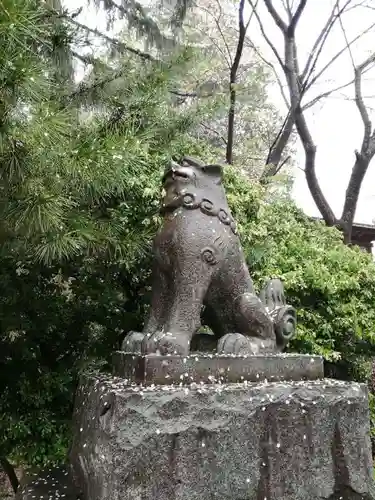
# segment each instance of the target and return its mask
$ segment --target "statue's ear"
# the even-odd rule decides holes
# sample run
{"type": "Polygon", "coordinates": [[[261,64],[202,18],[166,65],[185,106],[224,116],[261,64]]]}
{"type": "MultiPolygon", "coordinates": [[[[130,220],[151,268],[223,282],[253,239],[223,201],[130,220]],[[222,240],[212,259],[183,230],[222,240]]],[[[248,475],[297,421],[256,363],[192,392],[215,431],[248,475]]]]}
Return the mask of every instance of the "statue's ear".
{"type": "Polygon", "coordinates": [[[223,168],[221,165],[215,164],[209,164],[211,165],[206,165],[202,167],[202,170],[207,174],[211,176],[217,180],[217,182],[221,182],[223,174],[223,168]]]}

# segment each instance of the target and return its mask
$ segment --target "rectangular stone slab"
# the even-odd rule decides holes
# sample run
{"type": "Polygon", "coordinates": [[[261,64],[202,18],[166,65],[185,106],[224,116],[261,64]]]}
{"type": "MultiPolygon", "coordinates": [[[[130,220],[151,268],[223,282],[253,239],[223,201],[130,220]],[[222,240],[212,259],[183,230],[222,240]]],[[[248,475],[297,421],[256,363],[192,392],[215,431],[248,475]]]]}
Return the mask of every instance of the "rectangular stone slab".
{"type": "Polygon", "coordinates": [[[174,355],[168,356],[152,355],[140,356],[118,351],[113,356],[113,374],[129,381],[142,384],[146,386],[154,384],[159,385],[202,383],[226,383],[231,382],[235,383],[245,381],[257,382],[265,380],[273,381],[292,380],[312,380],[324,378],[323,357],[317,356],[293,354],[234,356],[207,354],[193,354],[185,357],[174,355]]]}
{"type": "Polygon", "coordinates": [[[74,436],[70,456],[75,481],[83,500],[361,500],[374,500],[367,389],[364,385],[330,380],[274,383],[211,384],[187,387],[171,386],[142,387],[129,385],[119,378],[91,375],[82,378],[76,399],[74,419],[74,436]]]}

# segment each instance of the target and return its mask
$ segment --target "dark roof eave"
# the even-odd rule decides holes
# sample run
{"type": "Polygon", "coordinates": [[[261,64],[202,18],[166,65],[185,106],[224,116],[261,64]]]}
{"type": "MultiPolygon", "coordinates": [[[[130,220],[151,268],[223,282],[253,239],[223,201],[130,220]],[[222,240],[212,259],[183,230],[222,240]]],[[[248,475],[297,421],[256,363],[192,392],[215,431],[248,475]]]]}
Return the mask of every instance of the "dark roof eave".
{"type": "MultiPolygon", "coordinates": [[[[360,241],[367,240],[369,243],[375,240],[375,225],[366,224],[354,223],[352,229],[352,240],[362,239],[360,241]]],[[[319,217],[310,217],[314,220],[321,221],[323,221],[323,219],[319,217]]]]}

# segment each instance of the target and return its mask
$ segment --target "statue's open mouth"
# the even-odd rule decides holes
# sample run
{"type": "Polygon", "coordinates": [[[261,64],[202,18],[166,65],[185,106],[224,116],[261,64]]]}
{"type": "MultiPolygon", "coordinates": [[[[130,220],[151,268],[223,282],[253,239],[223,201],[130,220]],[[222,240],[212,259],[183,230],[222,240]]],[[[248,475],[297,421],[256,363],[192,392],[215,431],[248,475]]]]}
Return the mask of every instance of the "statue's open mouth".
{"type": "Polygon", "coordinates": [[[178,179],[185,180],[185,181],[190,179],[190,176],[185,172],[181,170],[174,169],[172,168],[164,175],[162,181],[164,185],[166,187],[174,183],[174,181],[178,179]]]}
{"type": "Polygon", "coordinates": [[[178,170],[174,170],[173,172],[172,170],[172,177],[174,178],[178,178],[178,177],[182,178],[189,179],[189,175],[186,173],[182,171],[178,170]]]}

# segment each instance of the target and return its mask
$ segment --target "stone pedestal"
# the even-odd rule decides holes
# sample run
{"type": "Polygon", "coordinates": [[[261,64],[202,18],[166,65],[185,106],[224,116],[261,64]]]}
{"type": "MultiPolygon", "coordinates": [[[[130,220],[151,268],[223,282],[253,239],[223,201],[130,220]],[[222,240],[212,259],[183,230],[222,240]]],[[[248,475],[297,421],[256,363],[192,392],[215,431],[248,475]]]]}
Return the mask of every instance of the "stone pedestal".
{"type": "Polygon", "coordinates": [[[323,378],[324,372],[323,359],[319,356],[296,354],[241,355],[225,355],[194,353],[185,357],[174,355],[161,356],[157,355],[135,355],[119,351],[114,354],[113,361],[113,374],[124,379],[129,383],[133,382],[147,386],[154,385],[163,385],[180,384],[187,385],[193,382],[200,383],[234,383],[246,381],[256,382],[265,381],[312,380],[323,378]]]}
{"type": "Polygon", "coordinates": [[[375,499],[372,476],[367,389],[362,385],[329,380],[318,380],[271,382],[213,383],[209,384],[181,381],[175,385],[142,386],[113,376],[91,375],[83,378],[77,395],[74,419],[74,438],[70,458],[76,485],[86,500],[270,500],[375,499]]]}

